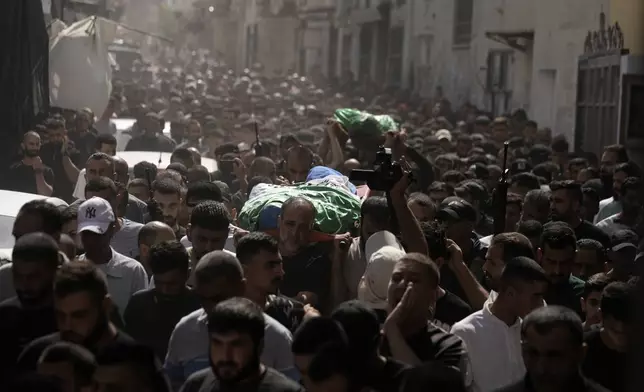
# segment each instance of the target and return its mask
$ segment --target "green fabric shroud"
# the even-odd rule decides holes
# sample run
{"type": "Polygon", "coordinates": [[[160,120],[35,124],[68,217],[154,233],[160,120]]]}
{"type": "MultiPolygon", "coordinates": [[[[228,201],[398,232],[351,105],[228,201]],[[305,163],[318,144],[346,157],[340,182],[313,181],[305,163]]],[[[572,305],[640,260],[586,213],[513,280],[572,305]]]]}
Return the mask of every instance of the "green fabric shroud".
{"type": "Polygon", "coordinates": [[[359,222],[361,201],[356,197],[351,195],[340,189],[328,186],[302,184],[297,186],[289,187],[273,187],[268,189],[263,193],[247,201],[239,214],[238,219],[241,228],[249,231],[262,230],[268,230],[277,228],[277,222],[282,204],[291,197],[303,197],[311,201],[316,208],[315,230],[329,234],[356,233],[359,222]]]}
{"type": "Polygon", "coordinates": [[[388,132],[398,130],[398,125],[390,115],[373,115],[369,113],[354,109],[343,108],[335,110],[334,115],[334,119],[340,123],[344,129],[348,132],[350,137],[361,136],[367,137],[372,136],[380,136],[388,132]]]}

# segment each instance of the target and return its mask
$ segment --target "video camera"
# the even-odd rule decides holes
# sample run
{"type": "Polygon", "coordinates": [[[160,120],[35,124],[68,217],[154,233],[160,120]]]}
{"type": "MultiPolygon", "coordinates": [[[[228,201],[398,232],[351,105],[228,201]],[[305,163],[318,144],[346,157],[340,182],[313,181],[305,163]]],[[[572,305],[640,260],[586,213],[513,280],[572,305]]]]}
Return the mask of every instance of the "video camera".
{"type": "Polygon", "coordinates": [[[349,177],[352,182],[365,182],[371,190],[382,191],[386,192],[390,191],[393,187],[403,176],[403,170],[399,163],[393,161],[391,149],[380,146],[377,152],[373,170],[368,170],[356,169],[351,171],[349,177]]]}

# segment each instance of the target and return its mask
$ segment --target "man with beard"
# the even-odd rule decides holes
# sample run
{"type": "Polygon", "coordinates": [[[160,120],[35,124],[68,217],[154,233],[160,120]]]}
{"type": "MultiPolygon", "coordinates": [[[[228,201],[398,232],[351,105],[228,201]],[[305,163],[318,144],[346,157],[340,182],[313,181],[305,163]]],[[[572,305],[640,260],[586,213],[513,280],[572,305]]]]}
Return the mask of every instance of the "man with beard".
{"type": "Polygon", "coordinates": [[[426,256],[418,253],[409,253],[396,263],[389,283],[387,300],[391,310],[383,327],[385,338],[382,347],[383,355],[388,355],[401,362],[413,366],[417,366],[425,362],[439,361],[449,366],[464,370],[467,351],[462,340],[434,325],[431,321],[435,307],[437,289],[440,278],[439,270],[435,263],[426,256]]]}
{"type": "Polygon", "coordinates": [[[501,276],[499,290],[496,301],[485,304],[483,308],[455,324],[451,329],[451,333],[463,339],[467,348],[470,367],[468,386],[474,391],[492,391],[522,379],[526,371],[521,360],[521,338],[520,334],[521,320],[534,309],[543,306],[543,299],[548,283],[545,272],[535,261],[527,257],[515,257],[506,263],[501,276]]]}
{"type": "Polygon", "coordinates": [[[112,341],[132,341],[130,337],[121,332],[108,320],[113,304],[108,292],[105,276],[96,266],[87,261],[73,261],[62,264],[56,273],[53,286],[54,302],[58,332],[34,340],[23,350],[18,359],[18,369],[25,372],[36,371],[38,360],[45,349],[52,344],[62,340],[81,345],[95,354],[112,341]]]}
{"type": "Polygon", "coordinates": [[[489,295],[483,302],[494,302],[498,294],[500,287],[500,281],[502,273],[507,261],[519,256],[534,258],[535,256],[532,245],[529,239],[520,233],[512,232],[498,234],[492,238],[491,242],[486,254],[486,259],[483,268],[485,280],[485,284],[489,290],[489,295]]]}
{"type": "Polygon", "coordinates": [[[186,233],[186,229],[180,226],[178,222],[179,213],[183,202],[181,185],[168,178],[155,181],[152,186],[153,192],[153,198],[157,203],[163,214],[164,223],[168,224],[174,231],[176,238],[182,238],[186,233]]]}
{"type": "Polygon", "coordinates": [[[125,330],[138,342],[143,343],[153,348],[159,358],[165,358],[170,336],[178,321],[183,317],[199,308],[198,296],[186,286],[189,270],[189,257],[186,250],[177,240],[160,243],[151,247],[147,261],[155,283],[155,287],[140,291],[134,294],[130,300],[124,313],[125,330]]]}
{"type": "Polygon", "coordinates": [[[639,178],[641,176],[641,172],[638,166],[632,162],[625,162],[615,165],[612,177],[612,196],[613,197],[599,201],[599,210],[594,218],[594,223],[598,223],[607,218],[622,211],[622,205],[620,202],[621,196],[622,198],[621,189],[622,185],[627,177],[635,177],[639,178]]]}
{"type": "Polygon", "coordinates": [[[575,234],[569,226],[562,222],[551,222],[545,226],[541,237],[540,246],[537,252],[537,259],[548,276],[550,285],[544,300],[550,305],[560,305],[576,311],[580,315],[582,315],[581,302],[585,283],[572,275],[572,271],[577,249],[575,234]]]}
{"type": "Polygon", "coordinates": [[[607,248],[610,246],[610,237],[600,229],[594,226],[580,217],[583,200],[583,194],[581,189],[581,185],[571,180],[564,181],[555,181],[550,184],[551,193],[551,220],[564,222],[572,229],[577,240],[586,238],[598,241],[607,248]]]}
{"type": "Polygon", "coordinates": [[[44,164],[52,169],[55,174],[53,185],[53,191],[52,196],[60,198],[68,202],[73,201],[73,194],[74,186],[79,174],[78,166],[82,164],[78,150],[75,148],[74,143],[67,138],[67,131],[65,127],[65,121],[61,118],[58,117],[47,120],[46,125],[47,142],[42,147],[40,155],[44,164]]]}
{"type": "Polygon", "coordinates": [[[251,299],[269,315],[278,321],[293,333],[301,323],[306,310],[312,313],[316,311],[309,306],[305,307],[299,302],[279,294],[279,288],[284,277],[284,271],[282,265],[282,259],[279,252],[278,241],[269,235],[259,232],[253,232],[240,239],[236,249],[238,258],[243,267],[246,284],[245,297],[251,299]]]}
{"type": "MultiPolygon", "coordinates": [[[[44,200],[34,200],[23,205],[19,211],[14,222],[12,234],[17,242],[21,237],[30,233],[42,232],[51,236],[57,243],[60,239],[63,224],[61,211],[52,204],[44,200]]],[[[16,296],[13,278],[12,263],[8,263],[0,266],[0,302],[16,296]]]]}
{"type": "MultiPolygon", "coordinates": [[[[204,256],[199,262],[194,271],[195,283],[194,289],[203,307],[182,318],[177,324],[171,335],[165,360],[165,368],[174,389],[178,390],[188,377],[194,373],[207,367],[209,362],[208,349],[204,344],[208,339],[208,329],[211,325],[208,315],[217,304],[230,298],[243,295],[245,290],[245,282],[241,265],[234,255],[221,251],[214,251],[204,256]]],[[[296,374],[290,349],[292,338],[291,333],[277,321],[264,313],[265,337],[261,350],[261,362],[295,379],[296,374]]]]}
{"type": "Polygon", "coordinates": [[[242,298],[232,298],[218,304],[208,316],[209,352],[208,359],[211,367],[193,374],[180,389],[184,392],[213,392],[229,390],[292,392],[303,392],[302,387],[275,370],[263,364],[260,357],[265,337],[265,316],[257,305],[250,300],[242,298]]]}
{"type": "Polygon", "coordinates": [[[14,283],[17,296],[6,300],[0,303],[0,362],[0,374],[10,375],[19,354],[29,342],[36,338],[56,332],[56,324],[53,306],[53,280],[61,260],[57,242],[48,235],[43,233],[31,233],[20,238],[16,243],[12,252],[14,283]]]}
{"type": "Polygon", "coordinates": [[[643,204],[641,198],[642,186],[642,182],[639,178],[633,177],[629,177],[623,183],[620,190],[620,196],[619,203],[621,206],[621,212],[600,221],[596,226],[611,236],[618,231],[628,229],[642,232],[640,226],[643,210],[643,204]]]}
{"type": "Polygon", "coordinates": [[[21,160],[11,165],[4,176],[4,188],[8,190],[49,196],[53,193],[54,175],[53,171],[48,167],[44,165],[40,157],[41,137],[35,132],[31,131],[24,134],[21,146],[24,155],[21,160]]]}
{"type": "MultiPolygon", "coordinates": [[[[603,185],[604,192],[600,196],[604,198],[600,203],[600,212],[606,205],[611,205],[616,201],[615,197],[615,188],[613,182],[614,171],[617,164],[629,162],[628,154],[624,145],[611,145],[605,147],[601,158],[600,171],[601,180],[603,185]]],[[[609,216],[613,214],[608,214],[604,218],[609,216]]]]}

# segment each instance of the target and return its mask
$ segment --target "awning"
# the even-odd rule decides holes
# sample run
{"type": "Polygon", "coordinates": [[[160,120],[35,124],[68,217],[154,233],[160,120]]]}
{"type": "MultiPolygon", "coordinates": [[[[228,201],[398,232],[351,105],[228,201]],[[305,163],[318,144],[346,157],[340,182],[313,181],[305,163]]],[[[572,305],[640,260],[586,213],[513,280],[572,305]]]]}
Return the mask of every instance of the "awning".
{"type": "Polygon", "coordinates": [[[514,49],[524,52],[527,50],[529,41],[534,41],[534,30],[524,30],[522,31],[489,31],[485,33],[486,37],[492,40],[508,46],[514,49]]]}

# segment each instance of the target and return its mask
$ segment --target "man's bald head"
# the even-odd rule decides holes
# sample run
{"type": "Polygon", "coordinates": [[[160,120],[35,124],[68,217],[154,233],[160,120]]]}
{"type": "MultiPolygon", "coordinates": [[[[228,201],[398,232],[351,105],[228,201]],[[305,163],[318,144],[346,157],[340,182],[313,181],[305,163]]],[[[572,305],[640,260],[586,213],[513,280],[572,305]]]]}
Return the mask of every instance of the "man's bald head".
{"type": "Polygon", "coordinates": [[[41,138],[39,134],[37,132],[33,131],[27,131],[23,136],[23,142],[27,142],[27,140],[31,139],[35,139],[40,140],[41,138]]]}
{"type": "Polygon", "coordinates": [[[344,167],[345,173],[349,173],[351,170],[360,169],[360,162],[356,159],[352,159],[354,158],[350,159],[349,159],[344,162],[344,167]]]}
{"type": "Polygon", "coordinates": [[[123,184],[127,184],[129,179],[129,167],[127,163],[123,158],[116,156],[112,157],[114,165],[116,176],[117,181],[123,184]]]}
{"type": "Polygon", "coordinates": [[[178,240],[176,237],[174,232],[170,226],[160,221],[153,221],[147,223],[140,229],[138,239],[139,246],[144,245],[151,247],[165,241],[178,240]]]}
{"type": "Polygon", "coordinates": [[[22,141],[22,148],[25,156],[30,157],[35,157],[39,155],[41,144],[41,138],[39,134],[33,131],[29,131],[24,134],[22,141]]]}

